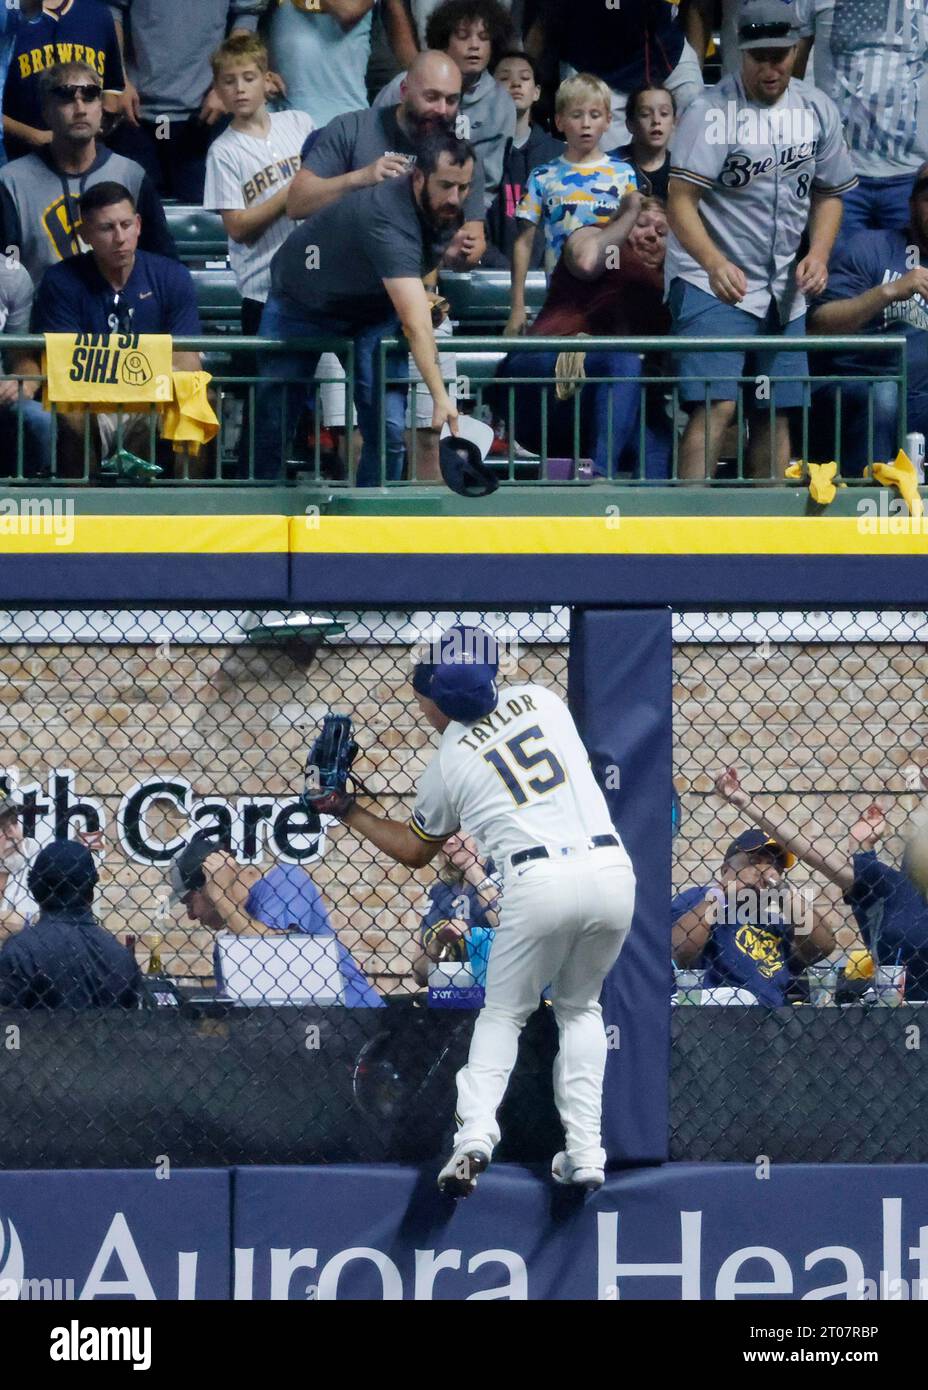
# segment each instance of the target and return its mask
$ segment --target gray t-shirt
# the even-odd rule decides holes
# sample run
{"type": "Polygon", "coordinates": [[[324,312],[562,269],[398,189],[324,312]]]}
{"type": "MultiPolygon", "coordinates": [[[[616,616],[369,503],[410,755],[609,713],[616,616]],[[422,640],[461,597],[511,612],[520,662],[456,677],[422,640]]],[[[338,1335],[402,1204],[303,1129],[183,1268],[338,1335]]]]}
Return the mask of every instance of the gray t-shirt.
{"type": "MultiPolygon", "coordinates": [[[[500,188],[507,145],[514,137],[517,121],[517,115],[511,95],[485,70],[473,88],[463,91],[456,126],[456,134],[474,144],[483,178],[485,207],[489,207],[500,188]]],[[[406,75],[400,72],[376,97],[373,110],[396,105],[400,98],[400,86],[406,75]]]]}
{"type": "Polygon", "coordinates": [[[272,294],[280,296],[311,319],[320,317],[344,320],[355,328],[377,323],[392,315],[392,304],[382,282],[387,278],[412,277],[420,279],[437,265],[442,249],[418,211],[410,180],[403,176],[359,191],[332,204],[307,219],[292,232],[271,263],[272,294]]]}
{"type": "MultiPolygon", "coordinates": [[[[366,167],[389,151],[415,157],[415,148],[398,123],[395,107],[358,110],[335,118],[322,130],[311,135],[303,147],[303,166],[321,178],[333,178],[366,167]]],[[[484,182],[478,162],[464,208],[465,221],[482,221],[484,216],[484,182]]]]}
{"type": "Polygon", "coordinates": [[[126,74],[139,90],[142,118],[154,122],[158,116],[186,115],[196,112],[213,81],[209,57],[232,29],[255,30],[260,15],[268,8],[267,0],[184,0],[108,0],[115,19],[123,25],[127,52],[126,74]]]}

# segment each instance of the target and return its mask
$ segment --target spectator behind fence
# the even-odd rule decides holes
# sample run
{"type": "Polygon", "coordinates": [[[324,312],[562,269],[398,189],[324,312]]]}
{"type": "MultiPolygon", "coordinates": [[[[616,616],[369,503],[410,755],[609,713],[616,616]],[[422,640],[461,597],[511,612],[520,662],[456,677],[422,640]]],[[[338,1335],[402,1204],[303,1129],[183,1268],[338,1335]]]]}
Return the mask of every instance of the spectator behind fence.
{"type": "MultiPolygon", "coordinates": [[[[0,449],[4,455],[3,472],[12,476],[17,470],[18,419],[23,421],[23,472],[26,477],[42,476],[51,470],[51,418],[35,398],[41,391],[41,364],[35,351],[7,349],[4,355],[4,368],[11,376],[0,375],[0,449]],[[15,376],[32,376],[34,380],[17,382],[15,376]]],[[[32,280],[21,263],[0,258],[0,334],[29,335],[34,292],[32,280]]],[[[0,808],[0,834],[4,812],[0,808]]]]}
{"type": "Polygon", "coordinates": [[[428,890],[429,906],[421,925],[420,936],[421,949],[413,964],[413,976],[420,985],[427,985],[431,966],[440,962],[456,962],[469,965],[478,986],[484,986],[490,950],[498,919],[500,881],[492,861],[481,862],[476,844],[468,835],[456,834],[446,841],[437,861],[438,881],[428,890]]]}
{"type": "Polygon", "coordinates": [[[293,229],[285,211],[289,185],[300,166],[300,152],[315,124],[305,111],[293,110],[269,113],[265,96],[265,79],[268,69],[268,54],[263,42],[255,36],[240,34],[223,42],[212,58],[215,87],[231,119],[230,126],[213,143],[208,153],[204,208],[219,211],[229,238],[229,258],[242,299],[241,320],[243,334],[256,335],[269,291],[271,259],[293,229]]]}
{"type": "Polygon", "coordinates": [[[43,89],[43,74],[55,65],[69,62],[73,57],[86,64],[103,90],[103,100],[109,111],[118,109],[124,90],[125,80],[113,16],[107,5],[97,0],[44,0],[21,0],[22,12],[3,91],[3,121],[7,154],[11,160],[27,154],[50,143],[48,112],[43,89]]]}
{"type": "Polygon", "coordinates": [[[687,39],[678,15],[678,6],[665,0],[621,0],[621,4],[606,5],[600,0],[542,0],[526,41],[527,50],[541,63],[547,62],[555,81],[581,71],[600,77],[611,90],[611,123],[602,143],[610,151],[626,141],[625,110],[627,95],[644,85],[665,87],[673,92],[681,114],[703,87],[700,61],[687,39]]]}
{"type": "Polygon", "coordinates": [[[520,224],[513,247],[512,300],[505,335],[516,335],[524,331],[527,319],[525,304],[525,279],[532,253],[537,225],[542,225],[546,243],[545,265],[549,273],[555,269],[569,235],[581,227],[607,225],[619,210],[626,191],[636,188],[635,174],[626,162],[602,153],[601,142],[610,120],[610,91],[602,80],[584,72],[559,85],[556,100],[556,126],[566,139],[565,154],[533,170],[515,214],[520,224]]]}
{"type": "Polygon", "coordinates": [[[858,177],[857,187],[845,196],[841,240],[848,239],[860,230],[899,230],[906,225],[909,213],[908,202],[915,172],[928,157],[928,104],[925,73],[928,60],[928,28],[925,5],[907,0],[873,0],[864,6],[852,0],[835,0],[830,46],[833,71],[832,94],[842,119],[853,167],[858,177]]]}
{"type": "MultiPolygon", "coordinates": [[[[597,476],[613,476],[618,470],[653,479],[667,478],[673,439],[660,387],[646,392],[644,458],[639,457],[642,378],[660,374],[659,365],[635,353],[601,349],[591,342],[586,350],[567,353],[517,351],[510,354],[499,369],[499,375],[557,380],[556,402],[548,387],[515,386],[515,428],[521,445],[540,451],[543,440],[542,414],[546,409],[548,456],[574,455],[574,393],[582,387],[586,408],[580,411],[580,448],[591,455],[597,476]],[[585,376],[615,378],[610,382],[584,385],[585,376]]],[[[662,300],[667,224],[663,205],[658,198],[643,198],[633,189],[627,192],[611,221],[604,226],[581,228],[571,234],[550,282],[548,296],[528,336],[649,336],[669,330],[669,317],[662,300]]],[[[505,418],[508,414],[508,387],[501,387],[496,411],[505,418]]]]}
{"type": "Polygon", "coordinates": [[[248,938],[294,932],[336,940],[340,979],[347,1007],[383,1007],[383,1000],[337,937],[332,927],[321,894],[308,873],[297,865],[276,865],[263,874],[256,866],[242,866],[208,834],[199,831],[170,864],[170,880],[174,902],[184,904],[189,919],[217,932],[225,931],[248,938]]]}
{"type": "Polygon", "coordinates": [[[688,887],[674,896],[671,907],[673,961],[678,968],[695,967],[704,969],[704,988],[734,988],[740,992],[735,1002],[757,1002],[772,1008],[782,1006],[797,974],[834,949],[834,925],[831,914],[813,916],[811,904],[791,889],[784,876],[796,862],[796,856],[763,830],[747,830],[736,836],[726,849],[717,878],[709,885],[688,887]]]}
{"type": "MultiPolygon", "coordinates": [[[[491,76],[489,64],[513,40],[509,15],[497,0],[445,0],[429,18],[426,34],[429,50],[445,52],[460,71],[462,80],[461,98],[456,120],[456,133],[473,145],[483,177],[484,207],[489,208],[501,185],[506,150],[515,133],[517,121],[516,110],[510,94],[491,76]]],[[[407,74],[398,74],[378,95],[374,104],[378,108],[395,106],[401,95],[407,74]]]]}
{"type": "Polygon", "coordinates": [[[28,887],[38,906],[38,917],[5,942],[0,952],[0,1007],[85,1009],[103,1007],[135,1008],[140,1000],[141,976],[133,955],[99,924],[93,913],[93,898],[98,875],[90,849],[74,841],[57,840],[40,851],[28,875],[28,887]]]}
{"type": "Polygon", "coordinates": [[[676,102],[673,93],[666,88],[644,86],[637,89],[628,96],[625,119],[632,140],[614,152],[615,156],[627,162],[634,170],[639,191],[643,194],[658,197],[667,202],[670,166],[669,147],[675,126],[676,114],[676,102]]]}
{"type": "Polygon", "coordinates": [[[775,835],[788,851],[840,888],[854,916],[866,945],[879,965],[906,965],[906,1000],[928,1000],[928,903],[904,870],[880,860],[875,848],[886,835],[885,815],[878,805],[871,805],[855,822],[849,831],[849,852],[825,848],[817,825],[812,823],[812,833],[776,809],[764,811],[742,790],[736,769],[728,768],[715,780],[718,793],[766,834],[775,835]]]}
{"type": "MultiPolygon", "coordinates": [[[[674,136],[668,212],[670,227],[665,275],[674,334],[683,337],[805,336],[805,295],[821,294],[827,284],[828,260],[841,218],[840,194],[856,184],[834,102],[808,84],[791,80],[799,33],[783,0],[745,0],[740,19],[741,77],[726,77],[689,107],[674,136]],[[797,264],[800,242],[808,229],[809,248],[797,264]]],[[[751,476],[782,477],[789,458],[789,426],[784,411],[801,407],[808,392],[800,378],[809,374],[805,352],[745,353],[711,351],[679,353],[680,398],[690,415],[681,445],[680,476],[692,480],[714,472],[724,433],[735,417],[740,376],[760,378],[759,395],[747,398],[752,414],[748,468],[751,476]]]]}
{"type": "Polygon", "coordinates": [[[160,200],[152,183],[140,165],[108,150],[99,140],[103,116],[101,102],[102,88],[93,69],[82,63],[62,63],[41,72],[40,93],[51,134],[50,144],[41,151],[12,161],[0,171],[0,238],[4,247],[14,247],[37,287],[47,267],[88,249],[81,237],[80,199],[88,189],[102,182],[119,183],[130,191],[142,218],[143,231],[140,243],[143,250],[174,257],[176,250],[160,200]]]}
{"type": "MultiPolygon", "coordinates": [[[[202,205],[207,151],[211,142],[222,128],[223,106],[211,83],[210,57],[228,33],[255,32],[259,16],[268,8],[265,0],[110,0],[114,13],[119,12],[117,31],[126,58],[127,80],[122,108],[123,122],[108,140],[114,149],[141,164],[154,181],[160,193],[184,203],[202,205]]],[[[268,92],[280,91],[280,81],[272,73],[268,92]]]]}
{"type": "MultiPolygon", "coordinates": [[[[917,172],[909,204],[909,225],[900,230],[862,231],[839,243],[830,265],[828,286],[809,312],[810,332],[838,336],[849,334],[903,334],[906,340],[907,394],[907,428],[928,435],[928,162],[917,172]]],[[[871,393],[868,383],[859,381],[841,384],[842,426],[841,471],[848,476],[859,476],[867,463],[895,459],[898,444],[898,385],[894,382],[878,382],[873,389],[873,451],[870,457],[868,416],[871,393]]],[[[816,410],[810,416],[810,447],[815,458],[826,460],[834,457],[836,386],[823,383],[815,389],[816,410]]],[[[859,377],[875,376],[895,369],[895,359],[879,353],[841,351],[818,362],[821,372],[859,377]]]]}
{"type": "MultiPolygon", "coordinates": [[[[448,239],[462,223],[474,170],[473,149],[446,132],[431,136],[419,146],[416,167],[402,177],[391,177],[326,207],[293,231],[272,262],[272,289],[261,322],[260,336],[272,339],[303,337],[350,337],[354,339],[355,403],[363,443],[357,479],[358,486],[378,485],[381,475],[379,439],[380,396],[377,365],[381,339],[396,335],[401,327],[433,402],[432,429],[439,432],[444,422],[456,429],[457,412],[442,379],[429,301],[422,277],[438,264],[448,239]]],[[[314,373],[319,353],[268,353],[261,365],[265,380],[259,390],[258,413],[264,416],[266,448],[256,465],[263,477],[278,476],[290,439],[285,422],[294,423],[302,406],[305,378],[314,373]]],[[[383,464],[387,480],[401,479],[405,458],[406,383],[400,380],[384,389],[386,451],[383,464]]],[[[405,354],[390,354],[387,376],[402,377],[406,369],[405,354]]]]}
{"type": "MultiPolygon", "coordinates": [[[[516,209],[522,197],[531,171],[538,166],[559,158],[565,151],[565,144],[532,121],[532,111],[541,94],[535,63],[527,54],[517,51],[504,54],[494,69],[494,79],[507,90],[515,106],[517,118],[516,131],[505,158],[501,185],[487,213],[488,247],[481,264],[486,267],[511,269],[512,253],[517,233],[516,209]]],[[[545,243],[543,228],[538,223],[529,262],[529,270],[541,269],[544,263],[545,243]]]]}
{"type": "Polygon", "coordinates": [[[1,794],[0,799],[0,941],[16,933],[37,910],[28,886],[29,860],[37,847],[31,842],[25,842],[20,821],[20,807],[11,795],[1,794]]]}
{"type": "MultiPolygon", "coordinates": [[[[114,182],[95,184],[80,200],[82,233],[91,250],[48,268],[36,298],[34,325],[38,333],[95,333],[170,334],[174,336],[198,336],[201,331],[194,284],[189,269],[168,258],[138,249],[142,223],[129,190],[114,182]]],[[[151,428],[148,412],[127,414],[123,421],[122,446],[136,453],[148,454],[151,428]]],[[[118,440],[117,416],[109,413],[94,414],[102,454],[107,455],[118,440]]],[[[197,352],[173,351],[173,370],[197,372],[201,364],[197,352]]],[[[58,419],[83,437],[85,417],[83,411],[59,414],[58,419]]]]}

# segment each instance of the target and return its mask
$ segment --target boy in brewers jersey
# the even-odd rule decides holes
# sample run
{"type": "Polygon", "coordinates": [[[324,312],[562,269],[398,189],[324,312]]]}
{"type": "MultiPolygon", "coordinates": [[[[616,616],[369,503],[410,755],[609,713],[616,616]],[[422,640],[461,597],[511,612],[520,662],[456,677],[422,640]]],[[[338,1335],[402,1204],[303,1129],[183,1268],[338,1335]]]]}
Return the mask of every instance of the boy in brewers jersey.
{"type": "Polygon", "coordinates": [[[232,121],[227,130],[209,147],[203,207],[220,212],[229,238],[230,261],[242,299],[242,330],[247,336],[256,334],[270,289],[270,262],[293,228],[286,214],[287,189],[300,166],[302,145],[315,126],[309,114],[294,109],[270,114],[264,97],[269,58],[263,42],[252,34],[236,34],[225,41],[211,57],[215,86],[232,121]]]}
{"type": "Polygon", "coordinates": [[[611,820],[580,736],[564,703],[549,688],[528,682],[497,689],[496,641],[482,629],[455,627],[444,632],[414,669],[413,686],[422,716],[440,735],[439,747],[419,781],[414,813],[406,825],[379,817],[355,805],[351,796],[336,792],[314,801],[318,808],[338,817],[389,856],[413,869],[424,866],[459,829],[473,836],[482,855],[491,855],[503,877],[503,896],[486,978],[486,1003],[476,1023],[467,1064],[458,1075],[457,1129],[452,1155],[439,1173],[439,1188],[454,1196],[470,1196],[500,1137],[496,1116],[516,1060],[520,1031],[549,983],[561,1044],[554,1068],[554,1094],[566,1135],[566,1149],[553,1158],[554,1180],[592,1190],[603,1184],[605,1155],[601,1140],[602,1088],[607,1046],[598,999],[604,979],[616,960],[632,922],[635,881],[631,863],[611,820]]]}

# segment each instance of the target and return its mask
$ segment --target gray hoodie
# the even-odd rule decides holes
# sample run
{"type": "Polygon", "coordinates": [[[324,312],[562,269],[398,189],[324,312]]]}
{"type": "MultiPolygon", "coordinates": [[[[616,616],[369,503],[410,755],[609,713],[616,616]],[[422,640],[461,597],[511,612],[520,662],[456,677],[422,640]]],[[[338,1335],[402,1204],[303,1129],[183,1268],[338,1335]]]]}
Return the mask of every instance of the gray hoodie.
{"type": "Polygon", "coordinates": [[[113,16],[123,27],[127,76],[140,93],[142,119],[153,121],[160,115],[188,115],[197,111],[212,82],[210,55],[232,29],[255,31],[259,15],[267,9],[268,0],[109,0],[113,16]]]}

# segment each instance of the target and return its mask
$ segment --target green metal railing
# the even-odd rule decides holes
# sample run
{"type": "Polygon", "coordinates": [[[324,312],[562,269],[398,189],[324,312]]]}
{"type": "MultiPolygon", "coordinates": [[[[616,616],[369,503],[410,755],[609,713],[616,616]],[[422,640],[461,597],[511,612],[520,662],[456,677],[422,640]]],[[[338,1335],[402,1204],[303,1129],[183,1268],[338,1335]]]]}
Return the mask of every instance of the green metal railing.
{"type": "MultiPolygon", "coordinates": [[[[870,377],[796,372],[775,380],[802,384],[804,403],[791,414],[790,456],[809,459],[811,419],[826,413],[827,450],[820,443],[818,461],[841,460],[849,391],[866,391],[865,456],[873,461],[878,411],[886,408],[886,391],[894,393],[893,432],[897,448],[906,438],[906,347],[904,337],[840,337],[725,339],[518,337],[479,336],[441,339],[439,351],[454,356],[460,411],[467,406],[501,426],[506,446],[491,462],[502,482],[583,484],[600,473],[620,483],[694,482],[681,474],[681,437],[685,415],[680,402],[681,377],[674,372],[674,353],[764,352],[867,353],[886,358],[886,370],[870,377]],[[555,374],[531,375],[505,370],[506,353],[578,353],[624,353],[637,358],[624,375],[585,374],[569,402],[557,402],[555,374]],[[593,390],[618,384],[628,386],[628,399],[638,401],[634,429],[616,415],[614,394],[606,390],[597,420],[593,390]],[[662,434],[667,466],[661,471],[652,467],[656,434],[662,434]],[[625,457],[617,461],[614,454],[620,438],[626,441],[625,457]]],[[[310,481],[328,486],[353,480],[358,445],[351,423],[356,364],[351,340],[310,338],[280,342],[226,335],[174,339],[175,351],[198,352],[211,376],[210,395],[220,423],[219,438],[196,458],[158,442],[158,412],[153,406],[141,417],[147,425],[142,448],[132,416],[117,411],[111,454],[123,446],[131,430],[132,451],[161,462],[162,474],[144,471],[138,477],[164,485],[232,485],[310,481]],[[281,353],[334,352],[344,363],[345,379],[309,377],[297,372],[270,385],[262,369],[272,355],[281,353]],[[322,449],[320,391],[325,384],[341,385],[348,402],[337,461],[322,449]],[[288,383],[296,387],[306,427],[297,439],[298,418],[286,418],[276,450],[261,412],[269,392],[288,383]]],[[[7,462],[6,481],[86,483],[100,478],[101,450],[89,411],[80,417],[80,436],[51,408],[51,470],[27,448],[23,385],[42,379],[13,376],[20,384],[18,401],[10,407],[15,419],[15,456],[7,462]]],[[[781,476],[773,450],[774,390],[758,391],[759,376],[729,377],[736,396],[726,464],[717,476],[726,483],[751,484],[781,476]],[[771,427],[768,466],[760,471],[745,449],[749,425],[766,420],[771,427]]],[[[381,485],[400,487],[438,479],[434,435],[415,429],[407,430],[408,464],[403,482],[388,484],[385,475],[386,415],[379,413],[381,485]]],[[[376,368],[383,391],[403,384],[406,378],[388,373],[388,353],[404,347],[397,340],[383,339],[376,368]]],[[[4,348],[42,353],[42,337],[12,335],[3,339],[4,348]]],[[[407,384],[414,421],[417,396],[426,390],[421,381],[407,384]]],[[[703,384],[704,405],[709,403],[717,376],[703,384]]]]}
{"type": "MultiPolygon", "coordinates": [[[[829,373],[783,374],[773,380],[756,376],[715,377],[703,383],[703,407],[709,409],[714,384],[729,381],[735,390],[735,459],[721,474],[725,482],[753,484],[780,477],[773,453],[773,423],[776,413],[775,385],[797,382],[805,388],[797,426],[791,428],[790,457],[809,461],[812,388],[834,388],[834,401],[818,400],[818,407],[835,411],[827,456],[810,461],[841,463],[846,391],[866,388],[866,457],[875,462],[876,396],[886,386],[894,388],[894,430],[896,447],[903,447],[906,435],[907,362],[905,338],[870,336],[787,338],[782,337],[678,339],[666,337],[456,337],[446,341],[458,360],[457,384],[463,384],[477,412],[503,421],[507,446],[505,456],[498,458],[502,481],[513,483],[532,481],[583,483],[598,475],[620,482],[689,482],[680,472],[680,441],[685,417],[680,398],[681,377],[671,371],[676,353],[827,353],[874,352],[887,358],[887,371],[876,377],[829,373]],[[553,471],[549,441],[556,377],[516,374],[505,370],[507,355],[579,353],[627,353],[641,358],[634,374],[598,375],[585,373],[569,404],[569,454],[557,458],[559,469],[553,471]],[[589,428],[590,388],[623,382],[638,391],[635,466],[616,468],[613,443],[623,425],[615,419],[612,395],[605,398],[605,439],[589,428]],[[763,474],[746,472],[746,426],[749,416],[769,421],[771,440],[769,466],[763,474]],[[647,476],[648,436],[662,407],[666,418],[667,476],[647,476]],[[530,430],[535,445],[531,461],[520,456],[519,440],[530,430]],[[745,404],[746,393],[765,381],[762,403],[753,409],[745,404]],[[601,459],[612,462],[603,471],[595,467],[591,451],[602,440],[601,459]],[[520,387],[538,397],[537,402],[517,408],[520,387]],[[479,364],[481,377],[468,376],[468,358],[479,364]],[[489,364],[494,368],[490,379],[483,374],[489,364]]],[[[386,385],[399,383],[400,377],[386,377],[385,358],[397,343],[386,339],[381,342],[381,373],[386,385]]],[[[411,441],[408,482],[416,482],[415,441],[411,441]]],[[[708,437],[703,455],[704,475],[710,473],[708,437]]],[[[409,384],[413,394],[424,389],[420,382],[409,384]]],[[[384,419],[381,415],[381,453],[383,457],[384,419]]]]}

